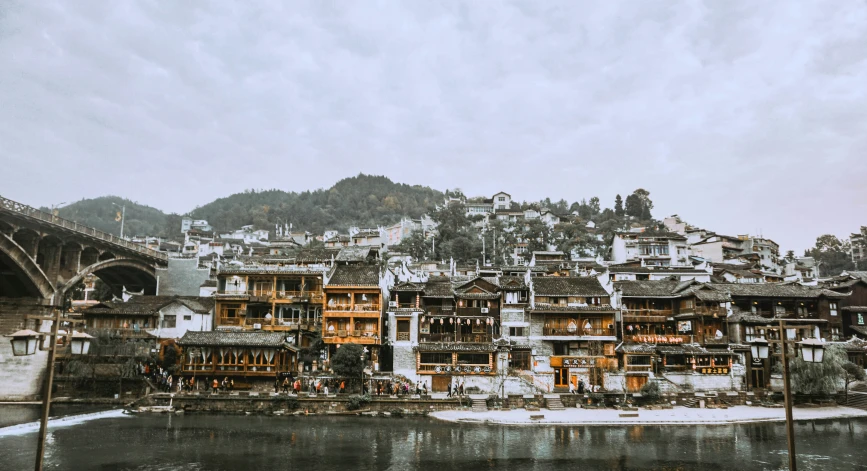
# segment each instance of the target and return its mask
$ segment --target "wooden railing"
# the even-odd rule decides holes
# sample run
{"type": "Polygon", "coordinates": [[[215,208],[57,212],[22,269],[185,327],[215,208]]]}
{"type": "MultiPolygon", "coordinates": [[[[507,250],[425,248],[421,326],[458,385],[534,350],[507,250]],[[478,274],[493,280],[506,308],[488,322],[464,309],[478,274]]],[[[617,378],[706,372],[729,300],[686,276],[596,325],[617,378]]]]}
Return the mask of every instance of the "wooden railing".
{"type": "Polygon", "coordinates": [[[408,332],[398,332],[396,335],[396,340],[399,341],[409,341],[410,339],[410,333],[408,332]]]}
{"type": "Polygon", "coordinates": [[[440,334],[419,334],[419,341],[423,343],[449,343],[453,342],[466,343],[488,343],[492,342],[492,335],[485,333],[464,333],[462,334],[446,333],[440,334]]]}
{"type": "Polygon", "coordinates": [[[491,316],[495,317],[499,316],[499,308],[490,308],[468,307],[458,307],[456,311],[456,316],[491,316]]]}
{"type": "Polygon", "coordinates": [[[84,225],[71,221],[0,196],[0,210],[3,210],[47,222],[55,226],[70,230],[85,235],[128,249],[155,259],[162,262],[167,262],[168,258],[168,254],[163,253],[150,249],[146,247],[84,225]]]}
{"type": "Polygon", "coordinates": [[[454,306],[423,306],[423,310],[427,313],[431,315],[453,315],[455,311],[454,306]]]}
{"type": "Polygon", "coordinates": [[[380,304],[357,304],[353,305],[349,304],[328,304],[324,307],[326,311],[335,312],[380,312],[380,304]]]}
{"type": "Polygon", "coordinates": [[[592,328],[588,329],[580,327],[570,333],[567,327],[543,327],[543,335],[548,336],[615,336],[615,328],[592,328]]]}

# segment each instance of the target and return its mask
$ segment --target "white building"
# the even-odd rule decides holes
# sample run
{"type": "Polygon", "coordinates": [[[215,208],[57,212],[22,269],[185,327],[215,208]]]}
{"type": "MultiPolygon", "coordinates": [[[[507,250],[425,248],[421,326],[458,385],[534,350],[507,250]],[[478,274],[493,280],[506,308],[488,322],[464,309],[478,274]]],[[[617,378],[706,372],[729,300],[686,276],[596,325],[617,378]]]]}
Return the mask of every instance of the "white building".
{"type": "Polygon", "coordinates": [[[674,267],[687,267],[691,266],[689,259],[689,249],[685,237],[678,234],[668,233],[619,232],[614,235],[611,245],[610,258],[614,263],[624,263],[632,261],[641,261],[641,266],[674,267]]]}

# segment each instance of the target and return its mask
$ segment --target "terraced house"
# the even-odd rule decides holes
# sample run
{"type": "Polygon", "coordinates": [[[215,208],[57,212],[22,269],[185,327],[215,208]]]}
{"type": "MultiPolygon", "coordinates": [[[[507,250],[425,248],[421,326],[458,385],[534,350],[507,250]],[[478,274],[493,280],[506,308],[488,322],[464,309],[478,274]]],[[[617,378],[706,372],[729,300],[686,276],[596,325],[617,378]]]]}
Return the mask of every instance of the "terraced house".
{"type": "Polygon", "coordinates": [[[223,330],[258,330],[280,332],[311,332],[319,329],[325,299],[323,283],[327,269],[294,265],[263,264],[238,266],[227,264],[221,267],[217,274],[216,311],[216,328],[223,330]]]}
{"type": "Polygon", "coordinates": [[[387,293],[386,277],[381,284],[380,270],[378,266],[370,265],[336,265],[326,276],[327,281],[324,288],[325,300],[322,323],[322,336],[328,347],[328,359],[332,356],[340,345],[351,343],[363,345],[370,351],[368,362],[373,371],[378,371],[380,366],[380,349],[382,345],[382,309],[383,289],[387,293]]]}

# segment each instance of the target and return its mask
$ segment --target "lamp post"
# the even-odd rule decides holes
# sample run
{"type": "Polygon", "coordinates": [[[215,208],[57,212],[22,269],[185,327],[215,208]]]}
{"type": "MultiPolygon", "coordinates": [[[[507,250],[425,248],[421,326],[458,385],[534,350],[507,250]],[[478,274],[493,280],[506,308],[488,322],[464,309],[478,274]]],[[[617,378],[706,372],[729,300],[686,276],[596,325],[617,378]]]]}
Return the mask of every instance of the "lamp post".
{"type": "MultiPolygon", "coordinates": [[[[790,326],[786,326],[781,318],[777,327],[772,327],[767,330],[777,330],[780,336],[781,353],[783,365],[784,398],[786,418],[786,426],[789,466],[790,471],[797,471],[792,411],[792,399],[789,374],[789,360],[787,348],[790,341],[794,343],[796,329],[790,326]]],[[[818,339],[810,338],[796,343],[800,349],[804,362],[822,363],[824,355],[824,343],[818,339]]],[[[769,359],[769,342],[763,338],[752,340],[750,347],[753,358],[769,359]]]]}
{"type": "MultiPolygon", "coordinates": [[[[54,316],[28,316],[28,319],[45,320],[52,320],[52,328],[49,340],[48,372],[45,382],[42,405],[42,413],[38,438],[35,466],[35,471],[41,471],[43,467],[44,452],[53,383],[54,369],[58,331],[62,313],[61,309],[56,309],[54,316]]],[[[13,353],[14,356],[24,356],[35,355],[36,347],[45,335],[28,329],[20,331],[10,335],[13,353]]],[[[70,348],[73,355],[88,354],[92,337],[88,334],[74,332],[71,337],[70,348]]],[[[75,323],[80,321],[66,320],[75,323]]]]}
{"type": "Polygon", "coordinates": [[[120,223],[121,221],[120,232],[120,238],[123,239],[124,226],[125,216],[125,205],[120,205],[116,203],[112,203],[112,205],[123,208],[122,209],[120,223]]]}
{"type": "Polygon", "coordinates": [[[360,394],[363,395],[364,393],[364,365],[366,357],[366,356],[369,351],[367,347],[363,347],[363,348],[362,352],[360,356],[361,362],[361,380],[360,387],[361,391],[360,394]]]}

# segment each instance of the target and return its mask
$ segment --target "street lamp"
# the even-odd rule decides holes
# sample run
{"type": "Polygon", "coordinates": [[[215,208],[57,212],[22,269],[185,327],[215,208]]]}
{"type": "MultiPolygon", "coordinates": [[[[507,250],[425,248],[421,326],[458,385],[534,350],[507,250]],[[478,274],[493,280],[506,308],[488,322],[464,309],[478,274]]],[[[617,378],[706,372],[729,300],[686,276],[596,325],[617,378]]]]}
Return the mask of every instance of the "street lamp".
{"type": "MultiPolygon", "coordinates": [[[[778,329],[780,336],[781,353],[783,366],[784,397],[786,417],[786,426],[788,447],[789,469],[793,471],[797,471],[792,411],[792,401],[789,374],[789,358],[787,352],[788,343],[795,341],[796,328],[786,327],[781,319],[778,327],[769,328],[769,330],[778,329]]],[[[820,339],[810,338],[795,343],[801,351],[802,358],[805,362],[816,363],[822,363],[824,355],[824,344],[820,339]]],[[[758,338],[749,343],[753,358],[765,359],[769,358],[769,342],[763,338],[758,338]]]]}
{"type": "Polygon", "coordinates": [[[364,365],[366,356],[369,351],[367,347],[363,347],[363,348],[362,352],[360,356],[361,360],[361,382],[360,386],[361,390],[360,394],[364,395],[364,365]]]}
{"type": "MultiPolygon", "coordinates": [[[[56,356],[58,331],[62,312],[57,308],[52,316],[28,316],[28,319],[53,321],[50,335],[49,350],[47,367],[48,373],[46,377],[42,402],[42,414],[38,439],[35,467],[35,471],[41,471],[43,467],[44,451],[53,382],[55,360],[56,356]]],[[[14,356],[26,356],[35,354],[37,345],[44,335],[28,329],[19,331],[10,336],[14,356]]],[[[88,354],[92,336],[84,333],[74,333],[71,342],[71,354],[76,355],[88,354]]],[[[67,320],[67,322],[75,323],[80,321],[67,320]]]]}
{"type": "Polygon", "coordinates": [[[27,328],[9,335],[13,353],[14,356],[25,356],[35,354],[39,341],[40,334],[27,328]]]}
{"type": "Polygon", "coordinates": [[[122,208],[120,222],[121,223],[120,230],[120,237],[122,240],[123,236],[124,229],[125,213],[125,205],[120,205],[116,203],[110,203],[113,205],[122,208]]]}

